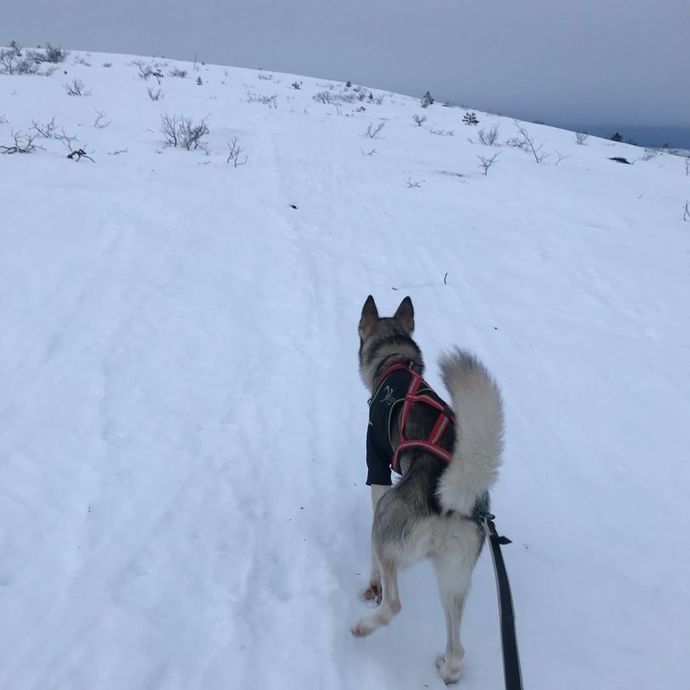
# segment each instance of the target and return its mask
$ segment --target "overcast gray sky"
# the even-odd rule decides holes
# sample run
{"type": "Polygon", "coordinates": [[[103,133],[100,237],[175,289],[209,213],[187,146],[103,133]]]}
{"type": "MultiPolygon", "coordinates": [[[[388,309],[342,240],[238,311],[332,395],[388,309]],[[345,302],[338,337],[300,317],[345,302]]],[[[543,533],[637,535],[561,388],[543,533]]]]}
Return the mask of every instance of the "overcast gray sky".
{"type": "Polygon", "coordinates": [[[522,0],[277,0],[0,0],[0,44],[14,39],[28,46],[51,41],[69,48],[156,55],[192,59],[195,53],[206,62],[253,67],[356,82],[418,96],[428,89],[437,98],[482,109],[562,125],[662,126],[690,128],[690,0],[522,0]]]}

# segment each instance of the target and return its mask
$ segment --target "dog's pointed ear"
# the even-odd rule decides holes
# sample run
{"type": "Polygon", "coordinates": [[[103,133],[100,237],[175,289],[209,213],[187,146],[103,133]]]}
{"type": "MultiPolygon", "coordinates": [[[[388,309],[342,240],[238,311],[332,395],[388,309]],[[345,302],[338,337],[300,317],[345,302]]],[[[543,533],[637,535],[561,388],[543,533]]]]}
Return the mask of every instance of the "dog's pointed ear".
{"type": "Polygon", "coordinates": [[[359,327],[359,334],[362,339],[372,330],[379,320],[379,314],[373,297],[369,295],[363,306],[359,327]]]}
{"type": "Polygon", "coordinates": [[[394,315],[394,319],[411,335],[414,330],[414,311],[411,299],[408,295],[402,301],[394,315]]]}

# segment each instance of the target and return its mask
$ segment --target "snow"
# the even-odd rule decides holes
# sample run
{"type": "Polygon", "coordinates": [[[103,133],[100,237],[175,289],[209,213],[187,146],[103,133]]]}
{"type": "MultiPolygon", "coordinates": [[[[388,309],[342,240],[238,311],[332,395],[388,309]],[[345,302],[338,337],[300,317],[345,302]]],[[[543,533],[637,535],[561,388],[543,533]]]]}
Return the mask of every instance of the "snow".
{"type": "MultiPolygon", "coordinates": [[[[348,627],[364,610],[356,596],[368,576],[370,504],[363,459],[368,397],[356,373],[357,324],[363,300],[372,292],[385,314],[410,294],[431,383],[440,387],[436,357],[454,344],[475,350],[504,389],[508,431],[505,464],[493,496],[498,528],[515,542],[504,551],[513,589],[525,688],[687,688],[690,601],[688,419],[690,404],[690,224],[682,220],[690,186],[682,158],[663,153],[645,162],[636,148],[592,137],[580,147],[570,132],[527,123],[528,131],[550,156],[540,164],[521,149],[502,146],[496,163],[484,177],[476,156],[492,154],[461,121],[465,111],[376,91],[382,102],[319,104],[315,92],[352,93],[342,85],[293,76],[153,59],[166,77],[143,81],[129,56],[74,53],[52,76],[0,76],[0,145],[52,118],[95,160],[70,161],[62,141],[36,138],[34,154],[0,155],[0,678],[2,690],[73,690],[269,688],[441,688],[433,663],[444,642],[444,623],[430,567],[420,563],[401,577],[402,614],[366,641],[352,638],[348,627]],[[207,153],[166,148],[159,126],[162,113],[208,119],[207,153]],[[249,158],[243,167],[226,164],[227,145],[235,136],[249,158]],[[70,98],[62,84],[81,77],[92,95],[70,98]],[[248,101],[247,92],[276,97],[274,107],[248,101]],[[386,125],[374,140],[363,135],[370,123],[386,125]],[[167,76],[174,65],[190,71],[186,79],[167,76]],[[150,101],[146,88],[162,89],[163,100],[150,101]],[[635,162],[630,167],[607,160],[616,154],[635,162]],[[454,136],[433,136],[428,129],[454,130],[454,136]],[[96,129],[97,109],[111,125],[96,129]],[[414,114],[428,116],[422,128],[411,121],[414,114]]],[[[478,563],[463,625],[466,690],[503,687],[494,575],[486,549],[478,563]]],[[[517,134],[511,119],[478,112],[481,129],[499,123],[501,142],[517,134]]]]}

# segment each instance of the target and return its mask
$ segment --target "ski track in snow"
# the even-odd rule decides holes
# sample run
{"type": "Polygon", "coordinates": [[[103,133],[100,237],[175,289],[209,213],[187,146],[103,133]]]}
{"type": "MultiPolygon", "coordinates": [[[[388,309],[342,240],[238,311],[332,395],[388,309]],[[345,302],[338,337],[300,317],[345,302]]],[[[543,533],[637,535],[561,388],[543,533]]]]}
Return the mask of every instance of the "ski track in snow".
{"type": "MultiPolygon", "coordinates": [[[[389,93],[381,105],[323,105],[311,98],[328,83],[304,79],[301,91],[291,90],[289,74],[261,80],[253,71],[202,66],[203,87],[188,79],[163,78],[164,101],[150,102],[127,57],[91,55],[92,68],[69,62],[69,78],[80,75],[95,93],[89,98],[67,98],[62,77],[1,77],[0,139],[52,116],[89,146],[96,163],[65,161],[62,144],[48,140],[31,156],[2,156],[0,251],[0,559],[0,688],[11,690],[174,690],[242,688],[441,688],[433,663],[444,644],[443,618],[431,569],[422,563],[401,576],[402,612],[389,627],[364,640],[353,640],[347,627],[365,608],[356,598],[368,575],[370,510],[363,455],[367,396],[356,373],[357,323],[365,295],[373,293],[385,313],[411,294],[430,382],[439,386],[436,358],[454,343],[478,352],[503,387],[508,421],[506,463],[493,497],[499,528],[515,540],[505,551],[516,605],[525,688],[681,688],[690,674],[686,651],[690,569],[681,536],[687,533],[690,341],[688,334],[690,236],[678,213],[689,192],[680,157],[666,155],[625,167],[606,160],[612,154],[636,156],[635,148],[595,139],[576,147],[571,133],[529,124],[535,138],[570,155],[557,166],[506,147],[486,178],[477,171],[476,156],[486,150],[468,141],[461,108],[430,107],[430,127],[455,130],[455,137],[434,136],[410,122],[419,102],[389,93]],[[162,112],[209,116],[209,154],[165,149],[157,126],[162,112]],[[248,165],[235,169],[225,164],[225,143],[235,135],[246,149],[248,165]],[[246,91],[278,94],[277,109],[246,101],[246,91]],[[105,110],[111,127],[93,129],[94,108],[105,110]],[[376,140],[362,136],[368,123],[387,121],[376,140]]],[[[459,688],[500,688],[503,684],[493,575],[486,551],[478,564],[463,626],[467,670],[459,688]]],[[[480,113],[482,125],[500,123],[502,139],[513,135],[510,120],[480,113]]]]}

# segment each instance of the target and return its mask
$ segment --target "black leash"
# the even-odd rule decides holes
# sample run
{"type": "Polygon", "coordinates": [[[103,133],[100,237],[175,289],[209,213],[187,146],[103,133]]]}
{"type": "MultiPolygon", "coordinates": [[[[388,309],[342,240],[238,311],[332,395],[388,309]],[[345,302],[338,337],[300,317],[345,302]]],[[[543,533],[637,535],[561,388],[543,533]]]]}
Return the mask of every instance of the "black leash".
{"type": "Polygon", "coordinates": [[[489,540],[496,579],[500,614],[504,673],[506,690],[522,690],[522,682],[514,619],[514,612],[510,586],[500,546],[511,543],[509,539],[504,536],[499,536],[493,521],[495,517],[492,513],[485,512],[481,516],[482,526],[486,535],[489,540]]]}

